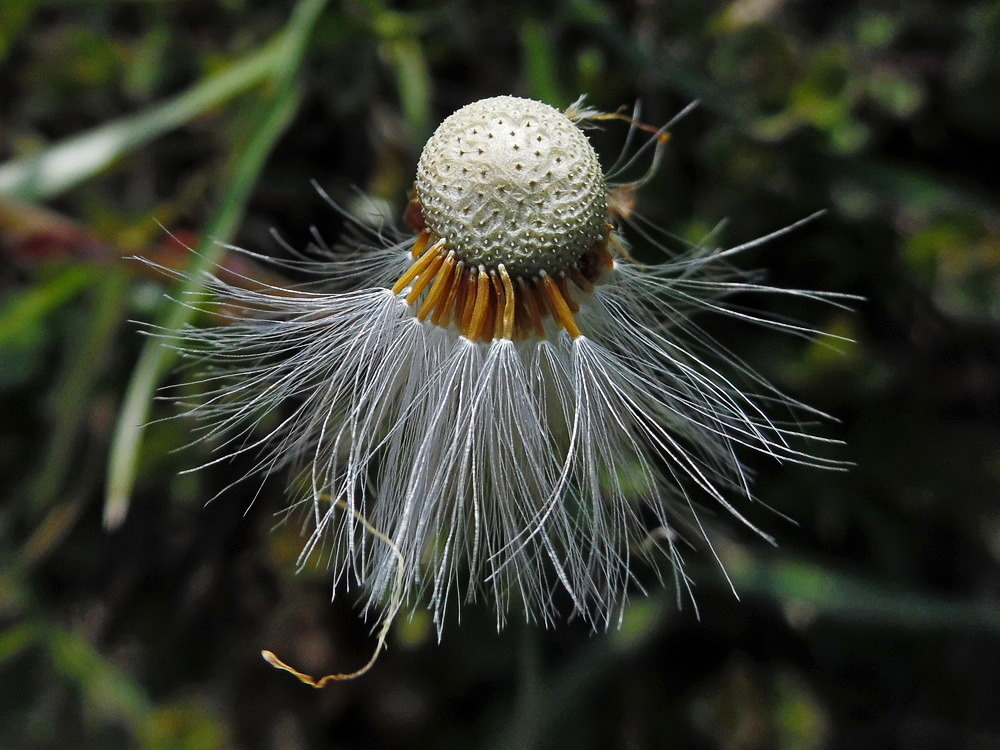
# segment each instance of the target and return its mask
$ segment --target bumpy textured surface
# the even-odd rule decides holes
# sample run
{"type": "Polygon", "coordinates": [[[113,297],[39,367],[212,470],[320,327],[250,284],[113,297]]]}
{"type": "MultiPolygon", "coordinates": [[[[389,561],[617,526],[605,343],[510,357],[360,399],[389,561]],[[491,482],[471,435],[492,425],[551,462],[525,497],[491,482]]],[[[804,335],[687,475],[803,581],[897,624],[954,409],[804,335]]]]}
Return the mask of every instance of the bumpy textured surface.
{"type": "Polygon", "coordinates": [[[417,169],[416,190],[428,228],[447,243],[466,264],[495,268],[501,263],[515,276],[534,276],[543,270],[554,274],[566,269],[603,236],[608,213],[606,187],[595,151],[582,131],[559,110],[532,100],[504,96],[481,100],[463,107],[443,121],[423,149],[417,169]]]}

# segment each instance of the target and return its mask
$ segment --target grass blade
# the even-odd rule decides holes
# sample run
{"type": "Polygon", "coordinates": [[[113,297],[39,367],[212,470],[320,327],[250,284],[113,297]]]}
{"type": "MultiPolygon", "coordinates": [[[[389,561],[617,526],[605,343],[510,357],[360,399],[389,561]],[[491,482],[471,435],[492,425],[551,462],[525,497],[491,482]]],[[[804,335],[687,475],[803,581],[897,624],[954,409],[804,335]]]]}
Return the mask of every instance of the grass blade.
{"type": "Polygon", "coordinates": [[[11,196],[27,201],[38,201],[55,197],[98,173],[124,154],[189,121],[259,83],[273,73],[277,57],[281,51],[281,37],[263,48],[241,59],[219,74],[213,75],[186,91],[140,113],[113,121],[54,145],[35,155],[0,165],[0,196],[11,196]]]}
{"type": "MultiPolygon", "coordinates": [[[[215,264],[222,250],[220,244],[230,238],[241,220],[249,195],[270,152],[298,109],[298,95],[293,83],[312,27],[326,0],[302,0],[297,7],[283,37],[280,56],[276,61],[272,86],[262,104],[249,140],[239,151],[219,207],[206,232],[206,239],[192,258],[188,279],[176,293],[182,295],[199,287],[201,272],[215,264]]],[[[111,447],[104,512],[104,524],[109,530],[118,527],[125,518],[136,477],[138,454],[141,443],[143,426],[147,420],[152,397],[162,375],[173,361],[173,352],[157,339],[150,339],[145,345],[132,375],[118,419],[111,447]]],[[[184,306],[172,305],[157,324],[172,330],[179,329],[192,318],[193,311],[184,306]]]]}

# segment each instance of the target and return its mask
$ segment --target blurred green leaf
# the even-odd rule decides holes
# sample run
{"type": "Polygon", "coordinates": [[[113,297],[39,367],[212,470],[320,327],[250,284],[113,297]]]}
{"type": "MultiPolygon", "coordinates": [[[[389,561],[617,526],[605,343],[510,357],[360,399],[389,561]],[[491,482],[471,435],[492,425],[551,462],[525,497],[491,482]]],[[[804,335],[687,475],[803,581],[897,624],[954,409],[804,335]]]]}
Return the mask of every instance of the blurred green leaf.
{"type": "Polygon", "coordinates": [[[106,124],[47,148],[39,154],[0,165],[0,196],[10,196],[29,201],[46,200],[74,187],[107,167],[116,159],[158,136],[190,121],[260,82],[271,74],[282,58],[284,40],[283,35],[261,49],[238,60],[223,72],[210,77],[185,92],[147,110],[106,124]]]}
{"type": "MultiPolygon", "coordinates": [[[[188,271],[188,276],[176,293],[180,299],[203,284],[202,272],[215,264],[224,250],[222,246],[234,233],[242,217],[247,201],[268,156],[296,112],[299,100],[294,83],[314,23],[327,0],[300,0],[277,48],[280,54],[274,60],[272,85],[251,120],[253,124],[248,141],[236,147],[233,163],[218,208],[205,233],[208,239],[200,246],[188,271]]],[[[104,519],[107,528],[116,528],[124,519],[135,482],[143,426],[147,419],[153,394],[162,374],[170,365],[175,355],[160,339],[150,339],[145,345],[133,372],[118,418],[110,452],[104,519]]],[[[193,317],[194,313],[189,307],[177,304],[169,307],[158,324],[167,330],[178,330],[193,317]]]]}
{"type": "Polygon", "coordinates": [[[810,750],[828,747],[830,738],[830,718],[824,713],[822,701],[810,688],[806,681],[797,674],[786,671],[779,671],[774,677],[772,691],[774,704],[772,710],[778,738],[778,746],[787,750],[810,750]]]}
{"type": "Polygon", "coordinates": [[[139,97],[146,98],[150,96],[167,68],[166,64],[170,38],[170,30],[166,21],[160,18],[158,23],[154,25],[141,41],[136,50],[125,73],[125,85],[132,94],[139,97]]]}
{"type": "Polygon", "coordinates": [[[65,269],[47,281],[39,284],[5,301],[0,308],[0,347],[6,346],[16,339],[23,336],[33,327],[39,325],[43,318],[53,310],[72,298],[94,280],[96,272],[93,268],[82,266],[73,266],[65,269]]]}
{"type": "Polygon", "coordinates": [[[91,287],[90,313],[84,316],[85,328],[76,339],[68,361],[60,369],[61,373],[52,395],[53,424],[49,432],[49,441],[39,465],[31,495],[35,508],[46,507],[58,489],[67,472],[72,445],[83,423],[86,410],[92,399],[91,391],[98,379],[124,315],[125,295],[128,280],[121,269],[111,268],[104,271],[91,287]]]}
{"type": "Polygon", "coordinates": [[[630,650],[636,650],[649,641],[657,632],[661,630],[674,611],[661,599],[653,598],[637,599],[629,603],[625,611],[621,626],[618,630],[611,631],[608,635],[615,648],[625,651],[630,650]]]}
{"type": "Polygon", "coordinates": [[[143,727],[142,750],[215,750],[232,746],[232,742],[227,742],[226,735],[217,718],[207,712],[203,706],[182,703],[165,706],[157,709],[143,727]]]}
{"type": "Polygon", "coordinates": [[[152,706],[142,688],[95,650],[91,644],[77,633],[50,626],[45,639],[48,650],[58,673],[79,686],[86,706],[98,716],[124,721],[134,730],[140,726],[152,712],[152,706]]]}
{"type": "Polygon", "coordinates": [[[906,207],[909,212],[931,212],[945,208],[974,209],[994,218],[1000,214],[997,205],[991,202],[989,196],[969,189],[929,169],[877,158],[859,159],[837,158],[828,153],[817,153],[810,155],[832,176],[844,176],[856,181],[866,189],[906,207]]]}
{"type": "Polygon", "coordinates": [[[911,591],[889,589],[883,586],[800,560],[778,559],[767,562],[738,555],[726,557],[726,569],[738,591],[767,596],[805,615],[825,615],[845,617],[856,623],[864,622],[915,629],[936,628],[955,628],[967,630],[983,630],[1000,635],[1000,605],[988,602],[947,600],[911,591]]]}
{"type": "Polygon", "coordinates": [[[899,118],[906,118],[912,116],[924,102],[924,92],[921,86],[901,72],[881,69],[872,72],[867,82],[867,86],[870,96],[891,114],[899,118]]]}
{"type": "Polygon", "coordinates": [[[39,4],[39,0],[21,0],[17,2],[7,2],[0,5],[0,64],[8,55],[11,48],[27,25],[39,4]]]}
{"type": "Polygon", "coordinates": [[[430,121],[430,97],[431,81],[424,52],[414,22],[406,15],[386,8],[379,2],[372,2],[372,25],[380,41],[380,51],[390,63],[395,74],[404,121],[416,141],[429,135],[430,121]]]}
{"type": "Polygon", "coordinates": [[[856,33],[858,40],[863,46],[873,48],[884,48],[892,42],[899,30],[899,23],[893,16],[887,13],[875,11],[865,11],[860,14],[856,24],[856,33]]]}
{"type": "Polygon", "coordinates": [[[38,627],[32,622],[23,622],[0,632],[0,665],[13,658],[37,642],[40,635],[38,627]]]}
{"type": "Polygon", "coordinates": [[[561,90],[558,81],[558,72],[554,46],[550,38],[550,27],[534,19],[526,19],[522,25],[520,37],[524,58],[524,69],[530,89],[531,96],[556,107],[565,107],[569,102],[570,97],[566,97],[561,90]]]}

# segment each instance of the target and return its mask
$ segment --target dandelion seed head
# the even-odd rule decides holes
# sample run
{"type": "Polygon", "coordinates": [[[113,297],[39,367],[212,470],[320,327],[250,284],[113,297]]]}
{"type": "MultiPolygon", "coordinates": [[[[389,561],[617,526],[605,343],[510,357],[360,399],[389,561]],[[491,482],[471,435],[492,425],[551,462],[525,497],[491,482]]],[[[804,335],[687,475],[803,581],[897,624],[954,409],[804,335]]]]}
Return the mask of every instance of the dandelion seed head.
{"type": "Polygon", "coordinates": [[[539,102],[504,95],[469,104],[445,119],[425,145],[418,164],[414,193],[407,211],[407,222],[420,233],[413,249],[414,262],[393,286],[393,293],[403,294],[418,318],[455,331],[471,341],[544,339],[562,329],[574,339],[581,334],[574,315],[579,309],[578,296],[590,294],[613,264],[608,244],[614,241],[607,189],[597,155],[579,126],[562,112],[539,102]]]}
{"type": "Polygon", "coordinates": [[[495,270],[502,263],[513,278],[534,276],[543,271],[551,275],[565,271],[605,235],[608,218],[607,193],[598,157],[583,131],[560,111],[538,101],[502,96],[481,100],[461,108],[443,121],[424,147],[418,163],[415,190],[428,229],[445,241],[445,249],[470,266],[495,270]]]}
{"type": "Polygon", "coordinates": [[[334,284],[246,289],[213,277],[208,287],[231,324],[188,331],[185,346],[214,365],[191,412],[204,419],[221,455],[257,454],[256,474],[292,468],[292,511],[300,510],[309,536],[301,559],[324,557],[334,570],[334,589],[352,581],[363,585],[367,604],[389,621],[403,603],[427,602],[440,634],[449,608],[482,597],[492,603],[500,626],[515,607],[528,619],[552,622],[570,612],[601,628],[619,623],[628,596],[641,588],[640,559],[659,576],[664,560],[679,592],[690,589],[681,548],[699,537],[711,548],[702,515],[713,505],[766,539],[746,512],[755,498],[742,455],[750,450],[783,461],[835,469],[839,463],[814,454],[808,420],[821,414],[785,395],[701,327],[701,317],[714,314],[807,338],[816,332],[791,321],[754,314],[744,300],[754,294],[824,299],[819,293],[772,288],[729,264],[740,251],[788,233],[791,227],[728,250],[679,242],[632,210],[631,196],[655,170],[667,134],[622,116],[577,108],[572,119],[545,104],[501,96],[467,105],[444,121],[424,147],[405,220],[414,234],[350,246],[347,250],[283,263],[334,284]],[[623,120],[652,135],[603,175],[580,119],[623,120]],[[624,234],[633,229],[661,253],[660,261],[641,266],[630,258],[624,234]],[[608,184],[628,188],[627,210],[609,208],[608,184]],[[639,180],[618,180],[650,152],[653,163],[639,180]]]}

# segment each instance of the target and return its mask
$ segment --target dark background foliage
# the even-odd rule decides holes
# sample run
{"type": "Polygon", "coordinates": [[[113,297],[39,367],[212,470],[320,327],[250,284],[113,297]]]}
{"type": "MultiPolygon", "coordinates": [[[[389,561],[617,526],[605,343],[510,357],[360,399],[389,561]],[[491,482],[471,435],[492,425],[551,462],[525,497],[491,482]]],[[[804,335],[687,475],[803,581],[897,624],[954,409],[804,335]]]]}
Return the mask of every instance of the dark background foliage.
{"type": "MultiPolygon", "coordinates": [[[[1000,674],[1000,222],[996,173],[1000,127],[1000,5],[995,0],[825,3],[787,0],[643,2],[383,3],[377,0],[292,4],[247,0],[158,2],[27,0],[0,4],[0,473],[0,745],[13,748],[642,747],[998,747],[1000,674]],[[140,434],[113,435],[128,384],[154,420],[177,412],[137,384],[136,363],[146,343],[129,320],[162,321],[170,314],[166,281],[124,257],[136,254],[183,266],[193,260],[164,230],[193,246],[211,236],[279,254],[270,229],[303,246],[312,224],[333,240],[342,222],[309,185],[313,178],[343,204],[401,213],[421,144],[439,120],[467,101],[506,92],[566,106],[583,92],[606,111],[641,100],[644,120],[661,124],[695,98],[702,105],[674,129],[665,164],[638,204],[646,218],[693,240],[727,217],[718,242],[736,245],[826,207],[825,217],[740,259],[776,284],[864,295],[853,314],[817,305],[771,307],[856,342],[825,346],[721,321],[712,329],[783,388],[836,417],[823,433],[847,444],[835,454],[857,465],[843,474],[772,465],[750,455],[760,497],[798,525],[757,507],[751,516],[780,540],[775,549],[721,517],[711,521],[713,539],[740,596],[738,602],[707,551],[688,554],[701,619],[642,571],[651,595],[635,595],[620,630],[595,635],[574,621],[550,630],[514,622],[498,634],[490,611],[472,604],[438,642],[424,610],[398,622],[373,673],[315,692],[260,661],[264,646],[312,673],[354,668],[365,661],[374,642],[348,591],[330,603],[329,576],[320,563],[295,573],[301,539],[294,523],[273,528],[283,504],[283,479],[240,485],[205,505],[247,467],[242,461],[180,475],[212,455],[205,443],[176,451],[194,436],[184,420],[154,421],[140,434]],[[117,531],[101,525],[111,447],[137,472],[129,513],[117,531]],[[60,143],[120,118],[108,157],[77,174],[95,141],[51,163],[60,143]],[[171,118],[159,106],[171,97],[212,90],[218,74],[247,78],[171,118]],[[258,71],[260,50],[278,49],[258,71]]],[[[610,124],[598,142],[610,162],[624,130],[610,124]]]]}

